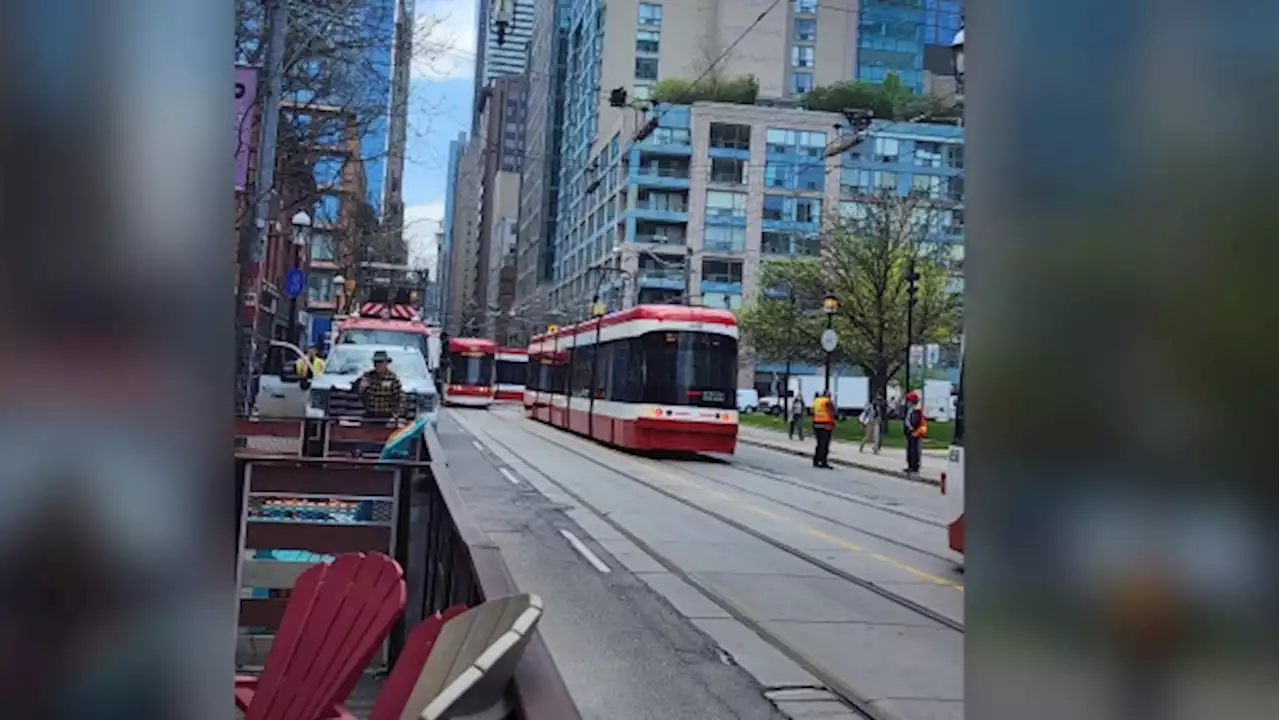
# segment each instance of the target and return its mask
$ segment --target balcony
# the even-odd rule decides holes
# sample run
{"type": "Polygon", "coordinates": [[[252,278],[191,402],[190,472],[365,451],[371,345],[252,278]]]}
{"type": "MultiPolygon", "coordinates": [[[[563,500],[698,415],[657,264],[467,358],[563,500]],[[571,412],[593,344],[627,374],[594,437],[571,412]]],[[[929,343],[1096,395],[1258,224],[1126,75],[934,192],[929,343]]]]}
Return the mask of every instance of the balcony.
{"type": "Polygon", "coordinates": [[[689,187],[690,168],[688,160],[665,158],[659,159],[652,156],[642,156],[640,163],[633,168],[631,179],[635,184],[645,187],[680,189],[685,189],[689,187]]]}
{"type": "Polygon", "coordinates": [[[658,245],[675,245],[682,246],[686,244],[687,237],[685,227],[681,225],[676,225],[648,222],[641,222],[637,224],[634,242],[658,245]]]}
{"type": "Polygon", "coordinates": [[[687,223],[687,201],[685,193],[679,192],[650,191],[641,187],[638,193],[635,207],[627,210],[624,214],[642,220],[672,223],[687,223]]]}
{"type": "Polygon", "coordinates": [[[642,267],[636,272],[637,285],[641,288],[652,288],[684,291],[685,285],[685,272],[682,266],[671,266],[667,267],[642,267]]]}

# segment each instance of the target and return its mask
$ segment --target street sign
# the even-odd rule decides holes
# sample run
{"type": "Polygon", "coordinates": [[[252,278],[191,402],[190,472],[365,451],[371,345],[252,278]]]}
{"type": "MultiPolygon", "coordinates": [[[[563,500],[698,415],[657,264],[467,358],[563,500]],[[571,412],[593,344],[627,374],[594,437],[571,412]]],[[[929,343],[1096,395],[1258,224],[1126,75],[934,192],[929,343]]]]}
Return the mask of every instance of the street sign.
{"type": "Polygon", "coordinates": [[[836,349],[838,341],[837,335],[835,329],[827,329],[822,333],[820,341],[822,349],[826,352],[830,353],[836,349]]]}
{"type": "Polygon", "coordinates": [[[305,290],[306,284],[306,275],[301,269],[295,268],[291,268],[286,274],[284,282],[284,287],[285,293],[288,297],[293,298],[298,297],[305,290]]]}

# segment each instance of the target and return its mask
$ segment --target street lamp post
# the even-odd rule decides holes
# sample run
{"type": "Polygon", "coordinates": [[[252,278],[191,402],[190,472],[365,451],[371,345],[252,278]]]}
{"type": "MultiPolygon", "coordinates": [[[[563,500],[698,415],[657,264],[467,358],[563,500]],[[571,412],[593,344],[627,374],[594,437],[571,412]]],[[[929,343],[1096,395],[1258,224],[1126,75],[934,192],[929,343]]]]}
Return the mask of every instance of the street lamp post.
{"type": "Polygon", "coordinates": [[[788,285],[789,321],[787,336],[787,356],[784,374],[784,384],[781,395],[781,401],[783,405],[783,416],[786,417],[786,412],[790,406],[790,393],[789,384],[792,368],[792,351],[794,347],[794,330],[796,322],[796,300],[793,286],[788,285]]]}
{"type": "Polygon", "coordinates": [[[831,361],[833,352],[836,346],[836,338],[833,326],[833,318],[839,307],[838,300],[832,294],[823,299],[823,310],[827,317],[826,330],[822,339],[823,348],[825,352],[824,385],[824,394],[829,395],[830,391],[831,361]]]}
{"type": "MultiPolygon", "coordinates": [[[[294,267],[298,270],[305,271],[310,241],[312,221],[309,215],[304,211],[299,211],[292,216],[291,221],[293,228],[294,267]]],[[[293,295],[290,299],[289,319],[291,340],[297,342],[302,335],[298,315],[298,294],[293,295]]]]}

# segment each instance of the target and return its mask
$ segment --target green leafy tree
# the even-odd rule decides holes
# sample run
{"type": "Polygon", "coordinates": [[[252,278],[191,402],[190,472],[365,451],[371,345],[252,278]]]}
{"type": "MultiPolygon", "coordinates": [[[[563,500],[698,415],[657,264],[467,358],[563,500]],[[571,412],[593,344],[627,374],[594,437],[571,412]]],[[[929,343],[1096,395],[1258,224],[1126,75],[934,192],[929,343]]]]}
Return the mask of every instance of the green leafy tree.
{"type": "Polygon", "coordinates": [[[863,198],[848,216],[828,218],[823,234],[820,258],[791,258],[768,263],[762,274],[762,292],[754,304],[742,311],[740,320],[745,336],[761,358],[776,361],[787,359],[817,362],[824,357],[817,340],[826,321],[820,310],[792,317],[783,288],[796,296],[802,307],[818,309],[829,292],[840,302],[833,324],[841,340],[832,361],[859,366],[869,378],[873,394],[884,389],[890,379],[903,370],[908,344],[950,341],[958,335],[962,308],[960,296],[947,290],[952,271],[947,248],[928,239],[943,210],[925,197],[912,195],[904,197],[887,193],[863,198]],[[918,275],[910,341],[907,334],[908,275],[912,268],[918,275]]]}
{"type": "Polygon", "coordinates": [[[845,81],[817,87],[801,97],[800,104],[804,109],[837,112],[847,109],[870,109],[876,119],[911,121],[951,119],[962,116],[963,106],[935,96],[915,95],[895,74],[888,74],[881,84],[862,81],[845,81]]]}
{"type": "Polygon", "coordinates": [[[666,78],[655,82],[650,91],[650,100],[656,103],[689,104],[700,101],[710,101],[741,104],[755,104],[759,91],[759,81],[751,75],[728,79],[713,74],[695,84],[692,81],[680,78],[666,78]]]}

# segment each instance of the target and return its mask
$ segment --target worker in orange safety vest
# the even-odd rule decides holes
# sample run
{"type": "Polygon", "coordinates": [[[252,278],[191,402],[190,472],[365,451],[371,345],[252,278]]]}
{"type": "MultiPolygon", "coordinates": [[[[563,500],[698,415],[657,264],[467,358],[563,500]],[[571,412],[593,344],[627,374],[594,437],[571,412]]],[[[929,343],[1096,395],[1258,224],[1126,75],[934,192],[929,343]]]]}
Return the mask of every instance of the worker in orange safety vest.
{"type": "Polygon", "coordinates": [[[927,435],[927,422],[919,396],[915,391],[909,391],[906,396],[907,409],[904,413],[904,434],[906,438],[907,450],[907,473],[914,474],[920,471],[922,441],[927,435]]]}
{"type": "Polygon", "coordinates": [[[832,434],[835,427],[835,416],[828,392],[816,393],[812,404],[813,425],[816,442],[813,463],[813,467],[831,468],[828,459],[832,434]]]}

